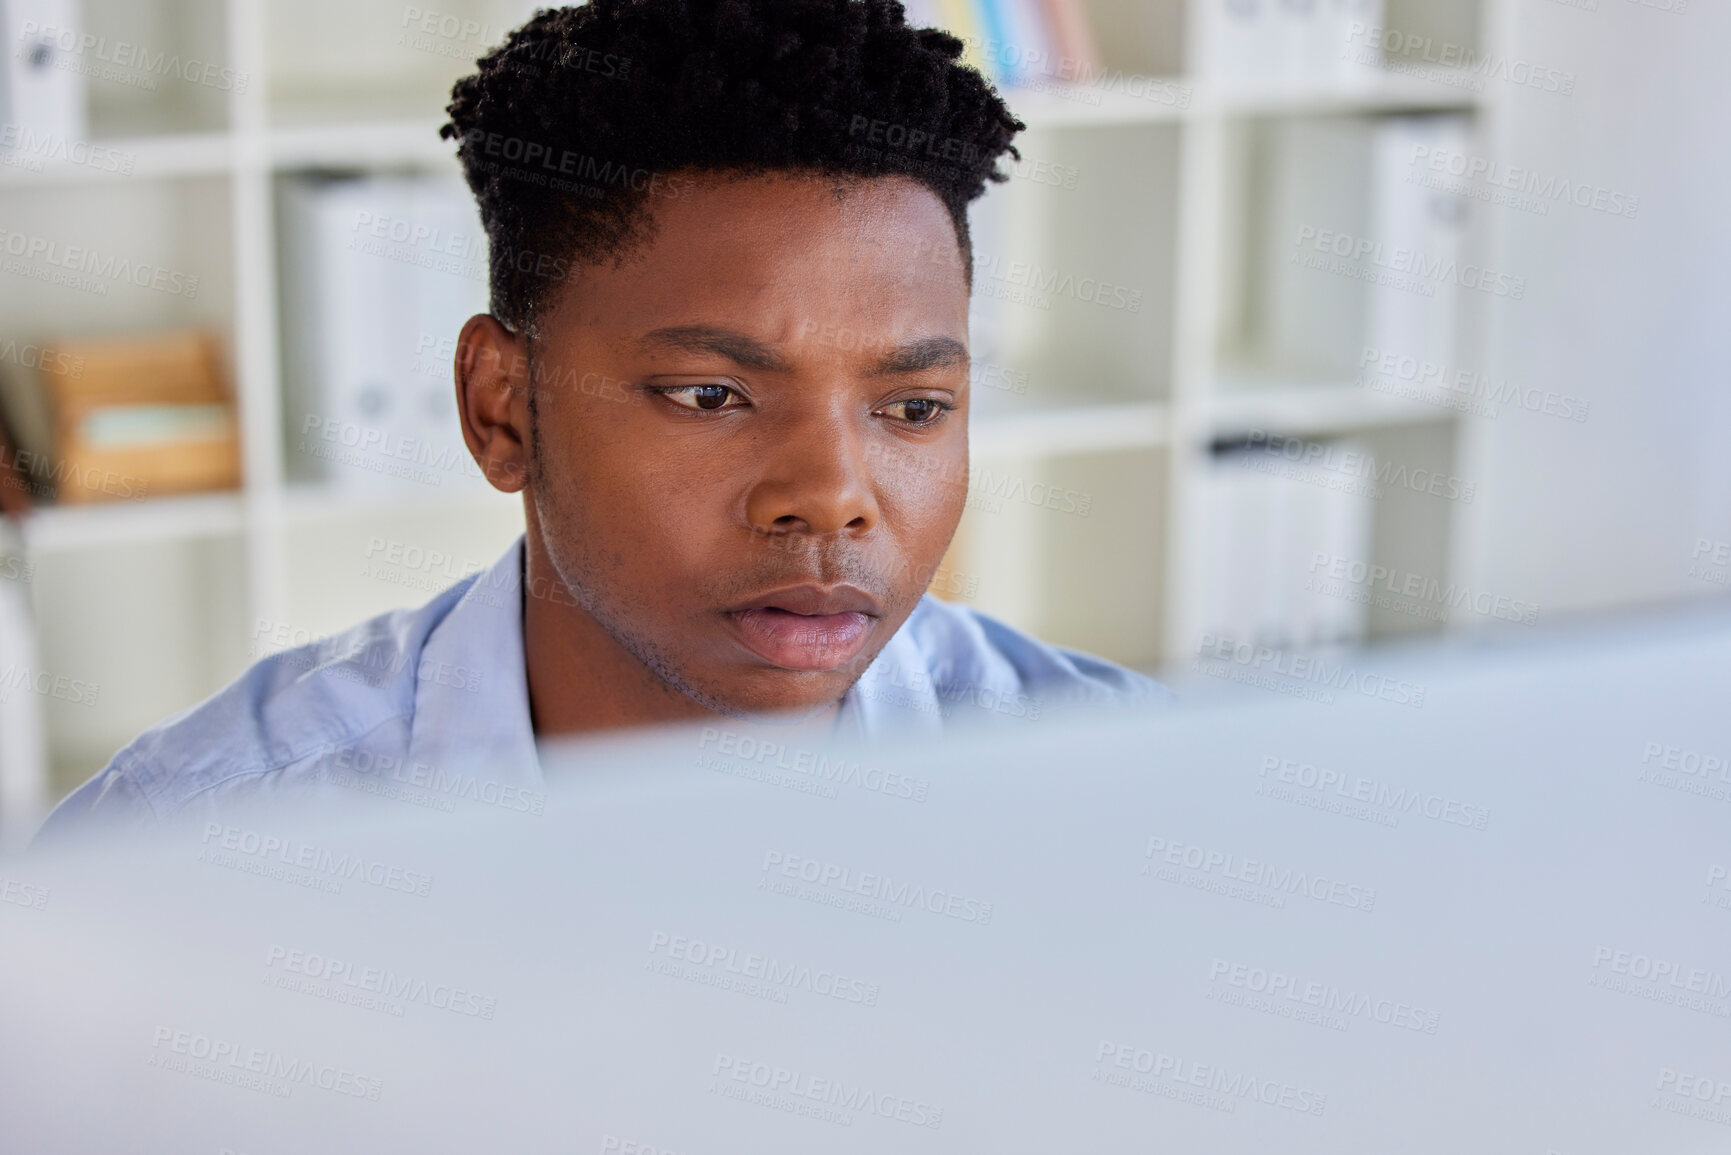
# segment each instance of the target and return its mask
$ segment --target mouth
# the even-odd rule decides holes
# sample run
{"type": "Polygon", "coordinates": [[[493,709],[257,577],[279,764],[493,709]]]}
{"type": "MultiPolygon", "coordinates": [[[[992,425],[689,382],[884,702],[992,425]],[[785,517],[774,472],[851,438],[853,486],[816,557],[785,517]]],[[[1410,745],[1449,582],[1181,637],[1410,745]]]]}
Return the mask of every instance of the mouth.
{"type": "Polygon", "coordinates": [[[861,652],[883,612],[878,602],[863,590],[850,586],[801,585],[771,592],[724,611],[739,641],[750,651],[773,666],[794,671],[831,671],[847,664],[861,652]]]}

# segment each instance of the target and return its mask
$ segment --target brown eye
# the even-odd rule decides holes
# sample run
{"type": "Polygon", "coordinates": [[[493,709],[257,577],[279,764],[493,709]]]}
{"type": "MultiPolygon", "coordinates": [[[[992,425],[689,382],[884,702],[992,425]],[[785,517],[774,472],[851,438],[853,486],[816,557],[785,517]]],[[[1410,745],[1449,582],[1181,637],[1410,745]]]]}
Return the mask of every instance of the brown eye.
{"type": "Polygon", "coordinates": [[[729,398],[738,396],[731,387],[719,384],[703,384],[666,388],[659,391],[680,406],[701,411],[715,411],[727,408],[738,408],[738,405],[728,405],[729,398]]]}
{"type": "Polygon", "coordinates": [[[887,407],[885,411],[913,425],[926,425],[933,424],[951,407],[935,399],[921,398],[897,402],[887,407]]]}

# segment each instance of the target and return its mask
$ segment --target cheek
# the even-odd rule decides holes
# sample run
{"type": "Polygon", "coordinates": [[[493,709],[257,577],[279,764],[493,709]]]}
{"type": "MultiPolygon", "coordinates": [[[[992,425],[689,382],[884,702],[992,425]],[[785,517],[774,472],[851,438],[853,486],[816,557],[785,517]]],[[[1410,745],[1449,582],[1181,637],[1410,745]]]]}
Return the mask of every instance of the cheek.
{"type": "Polygon", "coordinates": [[[690,587],[691,577],[712,570],[716,542],[724,537],[730,523],[728,485],[719,462],[712,470],[688,448],[637,429],[633,412],[604,404],[582,408],[575,416],[575,431],[557,446],[543,433],[544,475],[555,501],[545,532],[563,541],[570,553],[587,557],[591,576],[610,573],[615,581],[639,592],[690,587]]]}
{"type": "Polygon", "coordinates": [[[965,449],[959,453],[903,455],[893,461],[893,468],[880,470],[877,476],[878,495],[886,516],[908,548],[915,548],[935,538],[939,549],[948,541],[962,515],[968,495],[968,458],[965,449]]]}

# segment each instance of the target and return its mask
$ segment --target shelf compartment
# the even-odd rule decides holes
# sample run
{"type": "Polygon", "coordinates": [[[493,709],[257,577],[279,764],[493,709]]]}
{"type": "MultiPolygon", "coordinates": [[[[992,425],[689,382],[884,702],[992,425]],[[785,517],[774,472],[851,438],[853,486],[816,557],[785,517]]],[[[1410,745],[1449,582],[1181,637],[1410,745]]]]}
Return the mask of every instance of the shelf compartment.
{"type": "Polygon", "coordinates": [[[1290,380],[1273,375],[1239,373],[1220,377],[1206,405],[1205,431],[1210,439],[1260,432],[1280,436],[1315,436],[1395,426],[1452,420],[1454,411],[1372,392],[1350,382],[1290,380]]]}
{"type": "Polygon", "coordinates": [[[22,537],[26,550],[35,555],[115,545],[200,539],[239,534],[245,525],[244,498],[239,492],[217,492],[79,506],[44,506],[35,510],[22,522],[22,537]]]}
{"type": "Polygon", "coordinates": [[[1164,446],[1168,436],[1167,406],[1158,402],[1134,402],[1117,404],[1076,405],[996,414],[976,420],[971,431],[973,451],[980,456],[1007,455],[1042,457],[1070,454],[1099,453],[1164,446]]]}

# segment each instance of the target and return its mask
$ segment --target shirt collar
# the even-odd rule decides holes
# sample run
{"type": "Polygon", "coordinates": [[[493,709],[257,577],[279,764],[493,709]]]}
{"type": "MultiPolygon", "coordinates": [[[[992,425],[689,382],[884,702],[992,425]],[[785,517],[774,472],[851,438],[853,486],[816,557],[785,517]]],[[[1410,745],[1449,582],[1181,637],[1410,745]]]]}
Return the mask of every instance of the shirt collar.
{"type": "MultiPolygon", "coordinates": [[[[421,652],[410,747],[411,759],[451,773],[481,774],[503,784],[540,786],[542,775],[530,713],[523,632],[525,539],[521,536],[497,563],[476,577],[468,590],[431,634],[421,652]]],[[[911,630],[899,629],[842,700],[833,734],[838,740],[861,743],[891,738],[902,739],[942,733],[943,717],[931,672],[911,630]]]]}
{"type": "Polygon", "coordinates": [[[421,652],[409,753],[411,759],[453,774],[471,774],[504,784],[539,787],[542,777],[530,712],[523,635],[523,588],[524,540],[521,536],[491,568],[475,576],[468,590],[431,634],[421,652]]]}
{"type": "Polygon", "coordinates": [[[843,698],[834,734],[839,740],[863,743],[937,735],[943,731],[943,717],[930,668],[911,630],[905,622],[843,698]]]}

